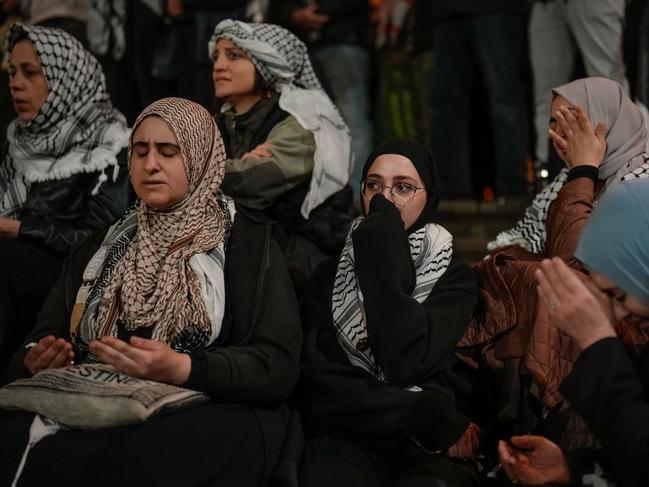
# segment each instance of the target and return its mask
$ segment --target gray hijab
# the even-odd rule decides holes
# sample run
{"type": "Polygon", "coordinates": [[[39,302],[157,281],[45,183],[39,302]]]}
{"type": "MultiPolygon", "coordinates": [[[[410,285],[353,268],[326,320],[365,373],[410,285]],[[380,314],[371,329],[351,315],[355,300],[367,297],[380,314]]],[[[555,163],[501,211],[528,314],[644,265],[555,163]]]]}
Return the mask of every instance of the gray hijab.
{"type": "Polygon", "coordinates": [[[575,255],[586,267],[603,275],[621,289],[638,300],[645,306],[649,306],[649,179],[644,178],[620,182],[606,192],[589,218],[583,230],[575,255]]]}
{"type": "Polygon", "coordinates": [[[570,103],[580,105],[587,113],[594,128],[600,121],[606,125],[606,140],[607,146],[604,160],[599,169],[599,178],[605,180],[616,174],[621,176],[632,171],[644,163],[644,156],[647,140],[647,129],[640,110],[626,94],[620,84],[610,79],[598,77],[590,77],[573,81],[553,89],[553,93],[567,99],[570,103]]]}

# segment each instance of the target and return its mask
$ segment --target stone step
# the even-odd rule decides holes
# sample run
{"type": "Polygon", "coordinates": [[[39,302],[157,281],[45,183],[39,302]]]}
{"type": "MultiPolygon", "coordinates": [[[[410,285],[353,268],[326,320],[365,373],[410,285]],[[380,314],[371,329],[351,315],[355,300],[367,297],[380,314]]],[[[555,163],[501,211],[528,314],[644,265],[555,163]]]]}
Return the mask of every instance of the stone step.
{"type": "Polygon", "coordinates": [[[469,262],[476,262],[482,259],[487,253],[487,243],[495,238],[498,233],[512,227],[522,216],[531,199],[528,198],[511,201],[485,203],[474,200],[453,200],[441,202],[438,215],[438,222],[442,225],[453,235],[455,254],[460,258],[469,262]]]}

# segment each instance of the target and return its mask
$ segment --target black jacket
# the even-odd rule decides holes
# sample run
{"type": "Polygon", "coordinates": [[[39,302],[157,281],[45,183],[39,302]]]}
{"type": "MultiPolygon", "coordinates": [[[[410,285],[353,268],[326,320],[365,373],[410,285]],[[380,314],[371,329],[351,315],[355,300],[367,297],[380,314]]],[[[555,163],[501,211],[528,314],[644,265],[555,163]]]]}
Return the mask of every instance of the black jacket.
{"type": "Polygon", "coordinates": [[[615,338],[607,338],[595,343],[582,352],[569,376],[562,383],[561,392],[566,399],[586,421],[602,445],[605,458],[617,484],[622,487],[649,486],[649,351],[645,350],[633,363],[621,342],[615,338]]]}
{"type": "Polygon", "coordinates": [[[310,49],[341,44],[357,44],[362,45],[366,44],[369,24],[369,2],[365,0],[317,0],[318,13],[329,16],[330,20],[317,36],[310,36],[308,32],[293,23],[291,19],[291,14],[295,9],[305,6],[307,2],[300,0],[284,0],[271,3],[269,18],[271,22],[286,26],[302,39],[310,49]]]}
{"type": "Polygon", "coordinates": [[[410,296],[414,286],[414,269],[405,233],[398,212],[390,211],[373,212],[352,234],[357,274],[364,301],[369,337],[375,357],[387,379],[386,383],[378,381],[368,372],[351,364],[338,342],[333,324],[331,295],[338,260],[331,260],[321,265],[313,277],[303,304],[303,319],[306,330],[301,388],[311,436],[333,435],[349,438],[386,453],[402,454],[410,448],[446,449],[457,441],[467,428],[470,419],[459,411],[455,401],[454,347],[466,329],[478,298],[478,280],[472,269],[467,264],[454,260],[423,303],[419,303],[410,296]],[[421,386],[423,390],[415,393],[405,388],[414,384],[421,386]]]}
{"type": "MultiPolygon", "coordinates": [[[[190,377],[185,387],[206,392],[216,400],[243,403],[251,406],[257,415],[266,440],[267,473],[273,468],[285,435],[289,412],[283,403],[292,392],[297,381],[302,336],[296,299],[281,253],[272,239],[270,226],[257,223],[238,210],[226,248],[226,315],[218,344],[191,354],[192,366],[190,377]]],[[[69,340],[69,325],[72,309],[85,267],[103,240],[105,230],[94,235],[76,250],[68,260],[61,275],[38,316],[36,326],[25,342],[36,342],[49,334],[69,340]]],[[[26,350],[22,346],[12,360],[9,371],[11,379],[29,376],[29,372],[23,364],[26,350]]]]}
{"type": "Polygon", "coordinates": [[[99,188],[97,194],[91,194],[99,182],[100,172],[85,173],[77,174],[65,179],[35,183],[30,186],[25,203],[18,218],[21,222],[18,239],[41,245],[51,251],[64,255],[68,255],[73,247],[94,232],[113,222],[119,218],[133,200],[126,162],[127,152],[125,148],[118,155],[120,170],[116,181],[112,180],[112,168],[106,168],[105,173],[108,178],[99,188]]]}

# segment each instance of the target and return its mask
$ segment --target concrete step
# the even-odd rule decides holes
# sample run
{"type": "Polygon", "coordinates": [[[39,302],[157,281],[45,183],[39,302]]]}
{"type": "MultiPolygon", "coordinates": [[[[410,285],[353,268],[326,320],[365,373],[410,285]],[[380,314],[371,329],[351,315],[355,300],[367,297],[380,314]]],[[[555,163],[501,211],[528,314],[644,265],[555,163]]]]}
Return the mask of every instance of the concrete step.
{"type": "Polygon", "coordinates": [[[451,200],[441,202],[438,215],[438,221],[453,235],[455,254],[464,260],[471,262],[476,262],[482,259],[487,252],[486,244],[495,238],[498,233],[512,227],[522,216],[531,199],[531,198],[486,203],[473,200],[451,200]]]}

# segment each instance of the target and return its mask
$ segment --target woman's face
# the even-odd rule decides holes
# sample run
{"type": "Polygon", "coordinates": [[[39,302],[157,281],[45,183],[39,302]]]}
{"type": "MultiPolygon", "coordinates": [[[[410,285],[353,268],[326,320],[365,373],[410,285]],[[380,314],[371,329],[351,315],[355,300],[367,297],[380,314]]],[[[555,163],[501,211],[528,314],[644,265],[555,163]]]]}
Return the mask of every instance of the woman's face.
{"type": "Polygon", "coordinates": [[[20,120],[24,122],[32,120],[46,101],[49,93],[47,82],[39,59],[30,40],[24,40],[15,44],[11,52],[10,73],[11,77],[9,83],[14,108],[20,120]]]}
{"type": "Polygon", "coordinates": [[[616,320],[619,321],[625,318],[643,327],[649,326],[649,308],[643,305],[640,301],[624,292],[611,281],[600,273],[593,271],[590,275],[591,280],[600,290],[611,298],[613,314],[616,320]]]}
{"type": "Polygon", "coordinates": [[[226,38],[221,38],[217,42],[214,50],[212,54],[213,66],[212,76],[214,85],[215,94],[217,98],[235,104],[238,98],[257,95],[255,88],[255,67],[245,52],[238,47],[230,40],[226,38]]]}
{"type": "Polygon", "coordinates": [[[375,159],[368,171],[365,180],[366,191],[363,200],[365,215],[368,211],[371,198],[375,192],[367,190],[370,184],[374,187],[383,186],[382,194],[387,199],[395,204],[399,211],[405,228],[410,228],[418,219],[427,202],[425,189],[417,189],[412,199],[408,202],[395,201],[395,198],[391,192],[391,187],[396,192],[407,192],[408,186],[416,188],[424,188],[424,185],[415,167],[409,159],[401,155],[395,154],[383,154],[375,159]]]}
{"type": "Polygon", "coordinates": [[[189,184],[181,150],[176,137],[174,133],[167,123],[159,117],[149,116],[142,120],[136,129],[132,137],[132,146],[130,162],[130,174],[132,183],[136,193],[146,205],[158,209],[163,209],[171,207],[183,199],[189,188],[189,184]]]}

